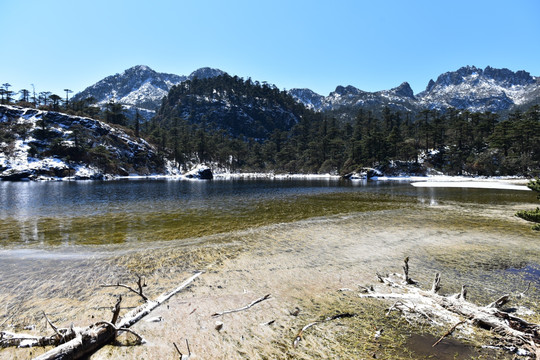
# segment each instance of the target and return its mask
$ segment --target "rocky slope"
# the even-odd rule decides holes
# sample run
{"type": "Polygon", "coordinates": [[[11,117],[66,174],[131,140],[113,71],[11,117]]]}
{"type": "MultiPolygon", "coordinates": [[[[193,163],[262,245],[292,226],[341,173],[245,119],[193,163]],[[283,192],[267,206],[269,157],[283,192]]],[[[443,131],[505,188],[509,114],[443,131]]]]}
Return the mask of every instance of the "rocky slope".
{"type": "Polygon", "coordinates": [[[469,110],[473,112],[496,112],[508,110],[515,106],[523,105],[534,100],[535,94],[540,88],[540,79],[532,77],[528,72],[522,71],[513,72],[507,69],[495,69],[488,66],[484,70],[471,66],[466,66],[454,72],[448,72],[439,76],[436,81],[430,81],[425,91],[418,94],[420,105],[424,107],[439,109],[450,107],[469,110]]]}
{"type": "Polygon", "coordinates": [[[67,115],[62,113],[10,106],[0,104],[0,179],[15,180],[27,178],[57,178],[72,177],[78,179],[98,179],[108,175],[127,175],[170,174],[176,172],[155,150],[152,146],[142,139],[132,137],[124,131],[99,121],[88,118],[67,115]]]}
{"type": "Polygon", "coordinates": [[[186,76],[177,75],[157,72],[147,66],[139,65],[128,69],[122,73],[109,76],[88,87],[84,90],[73,97],[72,101],[79,101],[90,97],[94,98],[98,105],[103,106],[110,101],[121,103],[128,109],[128,113],[133,112],[137,108],[145,118],[149,118],[153,116],[156,110],[161,104],[161,99],[167,94],[171,87],[189,79],[214,77],[223,74],[221,70],[209,68],[201,68],[186,76]]]}

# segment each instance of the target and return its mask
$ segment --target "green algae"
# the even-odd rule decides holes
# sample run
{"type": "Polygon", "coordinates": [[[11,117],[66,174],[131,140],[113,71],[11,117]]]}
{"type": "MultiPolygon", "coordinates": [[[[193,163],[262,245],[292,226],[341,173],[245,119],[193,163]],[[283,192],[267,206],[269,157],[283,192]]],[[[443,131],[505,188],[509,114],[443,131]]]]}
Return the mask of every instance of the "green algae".
{"type": "Polygon", "coordinates": [[[316,217],[359,212],[395,209],[407,205],[411,206],[415,203],[405,197],[364,193],[333,193],[327,194],[304,196],[297,196],[287,199],[256,201],[252,203],[240,203],[231,209],[178,209],[174,211],[158,211],[118,212],[84,216],[39,217],[23,219],[5,218],[0,220],[0,226],[3,230],[0,234],[0,243],[4,245],[30,245],[41,244],[53,246],[64,245],[83,245],[120,244],[126,242],[145,242],[182,239],[212,235],[279,223],[291,222],[316,217]]]}

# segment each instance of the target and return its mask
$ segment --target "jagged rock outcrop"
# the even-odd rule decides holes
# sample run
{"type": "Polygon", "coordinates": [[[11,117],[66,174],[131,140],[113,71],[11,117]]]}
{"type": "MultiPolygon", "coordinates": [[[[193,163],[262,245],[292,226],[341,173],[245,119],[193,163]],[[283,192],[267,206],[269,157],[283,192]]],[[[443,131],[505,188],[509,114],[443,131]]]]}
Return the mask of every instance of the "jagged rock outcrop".
{"type": "Polygon", "coordinates": [[[444,109],[450,107],[461,109],[466,109],[473,112],[498,112],[508,110],[515,106],[523,105],[534,100],[540,87],[538,81],[527,72],[523,71],[514,72],[508,69],[496,69],[489,66],[483,69],[472,66],[466,66],[455,71],[442,74],[435,81],[431,80],[425,90],[417,95],[421,107],[432,109],[444,109]]]}
{"type": "Polygon", "coordinates": [[[425,90],[415,95],[410,85],[406,82],[395,88],[376,92],[369,92],[363,91],[353,86],[339,86],[327,96],[323,96],[304,89],[294,89],[289,92],[293,97],[315,111],[332,112],[339,116],[340,112],[353,114],[361,109],[377,112],[385,105],[394,110],[416,112],[426,109],[433,109],[444,110],[451,107],[459,109],[464,109],[474,112],[501,112],[510,110],[517,107],[525,107],[539,102],[540,90],[540,78],[534,77],[524,70],[514,72],[508,69],[497,69],[489,66],[483,69],[472,66],[467,66],[454,71],[444,73],[439,76],[436,81],[430,80],[425,90]]]}

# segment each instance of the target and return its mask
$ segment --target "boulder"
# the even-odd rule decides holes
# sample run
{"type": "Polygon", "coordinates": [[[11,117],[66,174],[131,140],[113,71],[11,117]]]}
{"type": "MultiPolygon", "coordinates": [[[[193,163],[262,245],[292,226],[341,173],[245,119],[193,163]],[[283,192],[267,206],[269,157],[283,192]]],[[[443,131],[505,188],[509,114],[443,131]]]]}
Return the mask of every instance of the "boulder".
{"type": "Polygon", "coordinates": [[[213,179],[213,174],[210,168],[204,165],[200,165],[183,175],[187,178],[194,179],[209,180],[213,179]]]}
{"type": "Polygon", "coordinates": [[[4,171],[0,176],[1,179],[5,181],[20,181],[29,179],[34,175],[32,171],[28,170],[23,170],[9,169],[11,170],[4,171]]]}

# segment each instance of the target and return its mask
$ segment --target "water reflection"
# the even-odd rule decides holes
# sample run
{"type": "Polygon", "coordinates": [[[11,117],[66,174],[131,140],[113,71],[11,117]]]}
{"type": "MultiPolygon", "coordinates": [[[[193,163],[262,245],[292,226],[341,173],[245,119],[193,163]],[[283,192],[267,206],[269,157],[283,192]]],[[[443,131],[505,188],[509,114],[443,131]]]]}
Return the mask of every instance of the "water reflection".
{"type": "MultiPolygon", "coordinates": [[[[437,205],[448,200],[458,202],[500,204],[521,202],[535,204],[536,200],[533,193],[502,190],[426,188],[416,188],[405,182],[368,181],[364,180],[344,181],[333,179],[268,179],[264,180],[189,181],[167,180],[110,181],[106,182],[0,182],[0,246],[23,244],[72,246],[76,244],[103,244],[183,238],[187,236],[198,236],[214,231],[224,231],[258,225],[337,213],[342,205],[335,202],[348,200],[370,202],[370,207],[384,206],[393,196],[409,198],[412,204],[437,205]],[[308,197],[334,193],[331,197],[303,201],[308,197]],[[337,194],[351,194],[351,198],[333,196],[337,194]],[[294,201],[302,203],[298,207],[290,206],[294,201]],[[365,196],[355,198],[359,193],[365,196]]],[[[356,204],[344,204],[349,211],[357,211],[356,204]]]]}
{"type": "Polygon", "coordinates": [[[436,190],[436,188],[419,188],[419,189],[417,197],[419,203],[425,205],[434,206],[439,205],[438,194],[436,190]]]}

